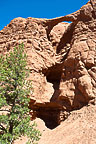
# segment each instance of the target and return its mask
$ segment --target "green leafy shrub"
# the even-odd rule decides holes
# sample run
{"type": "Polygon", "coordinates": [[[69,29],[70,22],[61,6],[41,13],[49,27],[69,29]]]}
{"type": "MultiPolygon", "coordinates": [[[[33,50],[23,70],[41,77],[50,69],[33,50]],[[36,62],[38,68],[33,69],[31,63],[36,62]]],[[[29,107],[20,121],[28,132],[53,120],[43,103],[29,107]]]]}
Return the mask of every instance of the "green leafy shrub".
{"type": "Polygon", "coordinates": [[[2,114],[0,114],[0,144],[11,144],[18,138],[22,135],[27,135],[28,139],[28,144],[32,143],[39,140],[40,136],[40,132],[36,129],[34,124],[32,125],[30,125],[30,119],[28,106],[30,100],[28,96],[29,96],[31,91],[32,91],[31,82],[26,80],[28,76],[28,70],[26,69],[27,63],[26,58],[27,58],[25,53],[24,52],[24,45],[22,44],[16,48],[16,47],[8,54],[5,57],[1,55],[0,58],[0,112],[2,112],[2,114]],[[3,113],[7,112],[6,113],[6,114],[3,113]]]}

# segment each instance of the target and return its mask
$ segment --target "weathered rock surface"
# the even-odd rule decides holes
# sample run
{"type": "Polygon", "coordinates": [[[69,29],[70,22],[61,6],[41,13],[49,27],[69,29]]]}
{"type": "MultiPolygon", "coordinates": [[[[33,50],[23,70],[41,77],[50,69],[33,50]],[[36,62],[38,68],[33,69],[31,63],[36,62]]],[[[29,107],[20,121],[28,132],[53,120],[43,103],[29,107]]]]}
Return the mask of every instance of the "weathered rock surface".
{"type": "Polygon", "coordinates": [[[46,130],[44,131],[42,136],[39,142],[39,144],[70,144],[95,144],[96,142],[96,106],[92,106],[88,107],[83,107],[82,109],[71,112],[70,116],[65,121],[61,123],[62,124],[53,130],[46,130]]]}
{"type": "Polygon", "coordinates": [[[42,137],[40,144],[42,143],[49,144],[66,144],[74,144],[81,143],[79,144],[87,143],[96,143],[96,138],[95,115],[91,114],[88,122],[87,119],[88,113],[94,113],[96,106],[95,107],[96,93],[96,0],[91,0],[79,10],[73,13],[66,16],[61,17],[47,20],[49,19],[26,18],[28,19],[21,18],[17,18],[11,21],[0,33],[0,52],[5,54],[10,51],[13,47],[23,42],[25,46],[25,50],[28,56],[28,65],[31,71],[30,75],[30,79],[32,80],[34,92],[30,97],[30,107],[32,110],[32,119],[35,119],[37,117],[44,120],[45,124],[48,128],[52,129],[59,125],[63,121],[64,121],[59,127],[49,132],[49,135],[46,131],[46,135],[42,137]],[[75,110],[80,109],[81,116],[76,120],[74,117],[74,112],[71,111],[77,111],[75,110]],[[73,23],[65,23],[62,21],[70,21],[73,23]],[[87,140],[87,135],[89,130],[91,131],[87,140]],[[94,128],[90,127],[89,129],[89,122],[94,128]],[[87,107],[90,104],[94,105],[93,107],[90,105],[87,110],[87,107]],[[83,114],[84,111],[87,111],[85,116],[83,114]],[[58,136],[57,140],[56,142],[54,138],[58,136]],[[68,134],[72,135],[69,138],[68,134]],[[52,134],[54,137],[50,138],[52,134]],[[85,107],[83,112],[83,109],[84,105],[85,107]],[[60,136],[58,135],[60,131],[60,136]],[[82,134],[79,132],[82,131],[82,134]],[[75,132],[75,136],[73,135],[75,132]],[[93,132],[93,136],[91,135],[93,132]],[[48,142],[46,142],[48,138],[48,142]],[[91,118],[93,121],[92,123],[91,118]]]}

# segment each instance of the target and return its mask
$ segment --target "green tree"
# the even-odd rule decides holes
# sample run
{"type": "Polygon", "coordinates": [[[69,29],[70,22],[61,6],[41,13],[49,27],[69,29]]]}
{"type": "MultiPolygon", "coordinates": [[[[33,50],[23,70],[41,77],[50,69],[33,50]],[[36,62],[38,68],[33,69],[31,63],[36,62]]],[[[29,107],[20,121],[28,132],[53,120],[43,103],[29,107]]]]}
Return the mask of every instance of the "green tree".
{"type": "Polygon", "coordinates": [[[28,107],[30,99],[29,97],[31,90],[32,92],[31,81],[26,80],[28,76],[28,70],[26,69],[27,63],[26,57],[27,59],[27,57],[24,51],[24,45],[22,44],[17,47],[16,47],[8,54],[5,57],[1,55],[0,58],[0,114],[0,144],[11,144],[18,138],[22,135],[27,135],[28,139],[28,144],[34,143],[35,142],[39,140],[40,136],[40,132],[34,127],[36,125],[30,125],[30,120],[29,111],[30,111],[28,107]],[[6,112],[6,114],[3,113],[6,112]]]}

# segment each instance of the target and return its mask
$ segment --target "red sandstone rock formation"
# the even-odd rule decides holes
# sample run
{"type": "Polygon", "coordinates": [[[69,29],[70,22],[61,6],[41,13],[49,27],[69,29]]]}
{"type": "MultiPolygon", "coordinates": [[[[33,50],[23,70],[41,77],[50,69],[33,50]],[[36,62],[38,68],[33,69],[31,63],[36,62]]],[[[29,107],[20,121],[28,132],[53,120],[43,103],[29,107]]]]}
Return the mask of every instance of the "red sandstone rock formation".
{"type": "Polygon", "coordinates": [[[25,50],[28,56],[28,65],[31,71],[30,78],[33,82],[33,87],[34,91],[30,98],[30,107],[32,110],[32,117],[33,119],[37,117],[44,120],[45,124],[48,128],[52,129],[59,125],[62,122],[61,126],[60,126],[48,134],[49,131],[45,133],[44,137],[41,138],[39,144],[81,144],[85,143],[96,144],[96,128],[95,124],[96,120],[96,114],[92,115],[88,114],[88,112],[93,113],[96,107],[89,106],[87,109],[87,106],[91,104],[95,105],[96,93],[96,0],[91,0],[79,10],[73,13],[66,16],[61,17],[47,20],[49,19],[26,18],[28,19],[21,18],[17,18],[11,21],[0,33],[0,52],[5,54],[10,51],[13,47],[23,42],[25,46],[25,50]],[[51,135],[53,134],[55,138],[56,132],[60,138],[57,138],[57,142],[51,135]],[[80,110],[81,115],[77,114],[75,118],[73,110],[78,114],[80,110]],[[60,23],[63,21],[72,21],[72,23],[60,23]],[[90,123],[94,129],[90,128],[88,123],[90,123]],[[87,135],[90,129],[91,131],[90,135],[87,135]],[[87,117],[90,117],[89,120],[86,121],[87,117]],[[82,134],[78,137],[81,130],[82,134]],[[76,137],[72,136],[75,132],[76,137]],[[59,135],[60,130],[63,132],[59,135]],[[68,131],[71,136],[68,136],[68,131]],[[76,112],[77,109],[81,109],[79,110],[76,112]],[[91,135],[93,132],[93,136],[91,135]],[[81,127],[77,126],[80,125],[81,127]]]}

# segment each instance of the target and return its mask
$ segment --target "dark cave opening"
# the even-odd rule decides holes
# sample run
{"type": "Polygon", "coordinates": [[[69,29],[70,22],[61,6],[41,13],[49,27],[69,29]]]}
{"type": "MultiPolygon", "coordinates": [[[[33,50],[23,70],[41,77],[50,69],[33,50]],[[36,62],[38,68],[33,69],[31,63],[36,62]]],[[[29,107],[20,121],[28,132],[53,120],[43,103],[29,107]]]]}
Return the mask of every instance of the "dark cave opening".
{"type": "Polygon", "coordinates": [[[54,102],[58,99],[58,95],[60,94],[59,88],[61,79],[62,72],[63,64],[57,64],[49,68],[46,72],[46,73],[43,74],[46,76],[47,83],[48,82],[53,84],[54,92],[50,100],[50,102],[54,102]]]}
{"type": "Polygon", "coordinates": [[[44,121],[47,128],[52,129],[56,128],[60,123],[59,122],[59,118],[60,110],[59,109],[55,110],[52,110],[52,108],[48,109],[44,108],[43,109],[39,109],[37,112],[37,117],[43,120],[44,121]]]}
{"type": "Polygon", "coordinates": [[[59,93],[59,89],[61,78],[63,64],[56,64],[51,67],[47,69],[42,70],[42,72],[45,76],[47,81],[48,82],[53,84],[54,92],[51,98],[49,103],[43,104],[43,105],[38,107],[38,109],[36,109],[36,117],[37,117],[41,119],[45,122],[46,127],[50,129],[53,129],[60,125],[60,112],[62,108],[63,107],[59,105],[56,101],[58,98],[59,93]]]}

